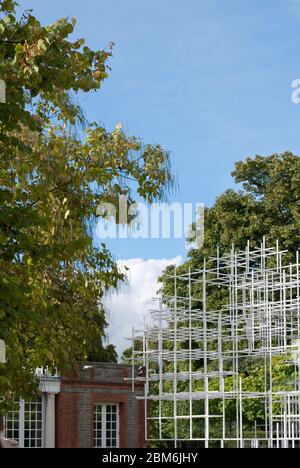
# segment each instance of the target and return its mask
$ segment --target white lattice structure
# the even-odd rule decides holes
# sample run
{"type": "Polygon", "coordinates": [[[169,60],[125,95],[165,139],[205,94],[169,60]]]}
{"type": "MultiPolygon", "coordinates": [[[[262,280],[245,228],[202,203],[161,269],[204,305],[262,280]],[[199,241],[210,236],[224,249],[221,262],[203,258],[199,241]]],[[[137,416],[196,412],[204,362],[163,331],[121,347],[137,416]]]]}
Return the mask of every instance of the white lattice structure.
{"type": "Polygon", "coordinates": [[[233,247],[230,254],[208,259],[203,269],[180,275],[175,267],[170,279],[174,289],[170,296],[161,298],[152,314],[154,325],[133,333],[133,373],[136,366],[141,366],[139,381],[145,382],[145,410],[148,417],[146,428],[149,441],[154,431],[156,440],[163,440],[180,447],[181,443],[209,447],[300,447],[300,298],[299,257],[297,253],[294,264],[285,264],[286,251],[279,251],[278,242],[276,248],[266,248],[264,240],[261,247],[250,252],[249,243],[245,252],[236,252],[233,247]],[[217,310],[211,310],[212,286],[216,294],[223,297],[224,306],[217,310]],[[252,378],[247,374],[250,367],[252,378]]]}

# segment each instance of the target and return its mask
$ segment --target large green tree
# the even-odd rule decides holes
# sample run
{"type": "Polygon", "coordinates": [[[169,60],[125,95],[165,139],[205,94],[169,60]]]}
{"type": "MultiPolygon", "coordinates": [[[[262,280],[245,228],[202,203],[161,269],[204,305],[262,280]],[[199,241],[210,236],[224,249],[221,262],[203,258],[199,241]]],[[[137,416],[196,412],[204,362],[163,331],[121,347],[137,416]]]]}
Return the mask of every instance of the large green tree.
{"type": "Polygon", "coordinates": [[[98,205],[103,202],[117,203],[119,195],[127,195],[129,205],[137,194],[148,201],[162,198],[172,183],[168,154],[158,145],[142,145],[139,139],[126,136],[119,124],[111,133],[96,124],[89,125],[77,101],[78,93],[98,90],[109,73],[108,61],[113,49],[93,51],[86,46],[83,39],[71,41],[70,36],[74,32],[75,20],[63,19],[43,27],[30,10],[20,15],[15,1],[1,0],[0,5],[0,78],[6,82],[6,103],[0,105],[0,337],[6,341],[8,362],[0,367],[0,395],[7,395],[13,390],[24,397],[31,392],[36,367],[58,368],[64,370],[76,360],[96,354],[98,358],[115,355],[111,348],[105,351],[103,343],[106,323],[105,312],[101,301],[105,291],[123,279],[111,254],[104,245],[96,247],[92,236],[98,205]]]}
{"type": "MultiPolygon", "coordinates": [[[[267,246],[275,246],[278,239],[280,248],[288,250],[287,260],[295,260],[295,252],[300,248],[300,158],[289,152],[282,154],[274,154],[268,157],[257,156],[237,163],[233,175],[236,183],[241,185],[239,190],[228,190],[219,196],[211,207],[206,209],[205,218],[205,230],[204,243],[202,249],[195,249],[190,251],[186,262],[178,268],[178,275],[201,269],[205,258],[215,257],[219,246],[220,254],[229,253],[233,242],[236,249],[245,249],[248,240],[253,248],[258,247],[265,235],[267,246]]],[[[243,380],[244,389],[251,391],[261,391],[264,387],[264,365],[258,361],[247,360],[240,370],[240,374],[243,380]]],[[[294,366],[286,363],[284,359],[276,358],[273,363],[274,379],[274,389],[280,390],[291,387],[294,380],[294,366]]],[[[254,421],[262,422],[264,418],[261,402],[255,400],[249,401],[244,404],[244,424],[247,431],[247,424],[252,427],[254,421]]],[[[226,290],[217,286],[209,286],[207,292],[207,305],[210,310],[219,310],[223,304],[228,303],[228,294],[226,290]]],[[[174,293],[174,281],[171,277],[175,266],[169,266],[161,277],[163,297],[172,297],[174,293]]],[[[227,414],[227,423],[232,429],[235,418],[235,405],[233,401],[228,403],[227,414]]],[[[177,293],[179,297],[187,297],[189,293],[187,283],[183,281],[177,281],[177,293]]],[[[197,285],[192,287],[194,296],[199,298],[199,303],[193,302],[194,307],[201,308],[201,292],[197,285]]],[[[166,428],[166,435],[170,435],[174,429],[171,423],[166,428]]],[[[182,423],[181,431],[188,437],[188,427],[182,423]]],[[[201,369],[203,363],[199,362],[195,366],[194,371],[201,369]]],[[[214,407],[215,414],[218,414],[218,404],[211,403],[214,407]]],[[[201,343],[193,342],[193,348],[201,347],[201,343]]],[[[227,388],[231,389],[230,377],[226,382],[227,388]]],[[[154,425],[153,432],[157,438],[157,431],[154,425]]],[[[199,433],[203,433],[203,427],[199,426],[199,433]]],[[[203,390],[202,383],[199,381],[199,389],[203,390]]],[[[212,427],[211,430],[217,431],[220,429],[212,427]]],[[[166,403],[164,411],[169,411],[166,403]]]]}
{"type": "MultiPolygon", "coordinates": [[[[258,155],[236,163],[235,169],[232,174],[236,183],[241,186],[239,190],[227,190],[217,198],[213,206],[205,209],[205,228],[204,243],[201,249],[193,249],[189,252],[187,261],[179,268],[179,272],[187,272],[189,268],[194,269],[201,267],[205,258],[216,255],[218,246],[220,250],[220,254],[229,252],[233,243],[236,249],[245,249],[248,239],[252,248],[259,246],[265,236],[268,246],[275,246],[277,239],[281,248],[288,250],[291,259],[300,247],[300,158],[290,152],[263,157],[258,155]]],[[[171,292],[172,284],[167,277],[174,267],[170,265],[163,276],[163,291],[166,295],[171,292]]]]}

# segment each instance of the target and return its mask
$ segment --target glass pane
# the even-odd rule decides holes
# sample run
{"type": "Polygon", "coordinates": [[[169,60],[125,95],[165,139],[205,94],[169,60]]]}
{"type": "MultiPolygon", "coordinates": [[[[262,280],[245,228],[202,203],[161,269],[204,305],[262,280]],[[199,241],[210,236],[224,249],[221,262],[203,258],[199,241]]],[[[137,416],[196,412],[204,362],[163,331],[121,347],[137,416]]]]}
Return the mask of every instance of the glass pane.
{"type": "Polygon", "coordinates": [[[32,448],[42,447],[42,404],[41,399],[37,399],[36,401],[26,402],[24,408],[24,426],[25,430],[24,435],[24,443],[25,447],[32,448]]]}
{"type": "Polygon", "coordinates": [[[19,439],[19,404],[17,403],[13,403],[11,411],[9,411],[5,418],[5,427],[6,425],[5,436],[6,438],[11,439],[18,441],[19,439]]]}
{"type": "Polygon", "coordinates": [[[118,446],[117,422],[118,406],[116,405],[96,405],[94,409],[94,448],[112,448],[118,446]]]}
{"type": "Polygon", "coordinates": [[[108,448],[112,448],[117,446],[117,434],[116,430],[117,426],[117,405],[108,405],[106,408],[106,447],[108,448]]]}
{"type": "Polygon", "coordinates": [[[102,405],[97,405],[95,406],[94,415],[94,447],[97,448],[101,448],[102,446],[102,405]]]}

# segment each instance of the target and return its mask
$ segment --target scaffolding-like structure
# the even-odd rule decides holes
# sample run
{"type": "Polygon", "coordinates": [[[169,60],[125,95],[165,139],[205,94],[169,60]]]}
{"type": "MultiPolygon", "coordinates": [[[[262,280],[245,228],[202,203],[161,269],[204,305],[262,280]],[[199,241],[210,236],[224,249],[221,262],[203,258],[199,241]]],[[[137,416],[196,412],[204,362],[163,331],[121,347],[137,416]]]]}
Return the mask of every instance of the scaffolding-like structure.
{"type": "Polygon", "coordinates": [[[157,300],[157,304],[152,312],[152,325],[142,330],[133,330],[132,382],[134,387],[136,380],[145,384],[145,407],[147,440],[163,441],[170,446],[181,447],[300,448],[300,276],[299,253],[291,264],[286,261],[287,251],[280,251],[278,241],[275,248],[267,248],[264,240],[259,248],[251,250],[249,242],[245,251],[235,251],[234,246],[229,254],[207,259],[202,269],[180,274],[180,268],[174,267],[174,273],[167,278],[172,293],[157,300]],[[134,377],[138,365],[138,379],[134,377]]]}

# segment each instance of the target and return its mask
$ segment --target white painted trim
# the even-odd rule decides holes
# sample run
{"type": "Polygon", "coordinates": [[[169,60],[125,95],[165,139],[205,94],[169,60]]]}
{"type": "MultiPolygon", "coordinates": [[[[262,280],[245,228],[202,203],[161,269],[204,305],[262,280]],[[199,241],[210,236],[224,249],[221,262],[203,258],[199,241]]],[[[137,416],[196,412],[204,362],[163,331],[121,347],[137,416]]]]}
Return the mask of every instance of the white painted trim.
{"type": "Polygon", "coordinates": [[[1,104],[5,104],[6,102],[6,82],[5,84],[4,80],[0,79],[0,102],[1,104]]]}
{"type": "MultiPolygon", "coordinates": [[[[120,448],[120,405],[117,403],[97,403],[94,407],[94,412],[93,417],[95,422],[95,413],[96,407],[102,406],[101,407],[101,428],[102,426],[101,435],[101,442],[102,448],[107,448],[107,426],[106,428],[107,420],[107,406],[116,407],[116,448],[120,448]]],[[[95,427],[94,430],[94,443],[95,441],[95,427]]]]}
{"type": "Polygon", "coordinates": [[[19,446],[20,448],[24,448],[25,430],[25,402],[24,400],[20,400],[19,417],[19,446]]]}
{"type": "Polygon", "coordinates": [[[120,406],[121,405],[117,404],[117,422],[116,426],[117,436],[117,447],[115,448],[120,448],[120,406]]]}
{"type": "Polygon", "coordinates": [[[6,346],[4,341],[2,340],[0,340],[0,362],[1,364],[5,364],[6,362],[6,346]]]}
{"type": "Polygon", "coordinates": [[[102,438],[102,448],[106,448],[106,410],[107,406],[102,404],[102,413],[101,422],[102,428],[101,432],[102,438]]]}

